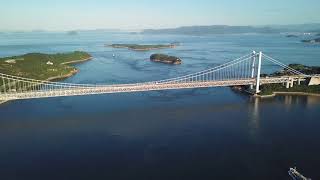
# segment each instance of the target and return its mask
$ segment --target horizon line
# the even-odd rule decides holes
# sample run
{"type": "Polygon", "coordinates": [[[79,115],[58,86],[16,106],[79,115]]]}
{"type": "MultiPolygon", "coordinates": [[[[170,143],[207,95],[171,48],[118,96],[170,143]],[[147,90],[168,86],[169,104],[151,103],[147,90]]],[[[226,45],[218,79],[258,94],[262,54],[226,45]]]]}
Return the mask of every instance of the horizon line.
{"type": "Polygon", "coordinates": [[[286,24],[268,24],[262,25],[264,24],[258,25],[249,25],[251,24],[245,25],[241,25],[221,24],[210,24],[188,25],[174,26],[168,27],[140,28],[104,28],[100,27],[94,28],[87,28],[63,29],[45,29],[40,28],[30,29],[0,29],[0,32],[60,32],[79,31],[125,31],[123,32],[130,31],[137,32],[150,29],[155,30],[170,29],[174,29],[184,27],[200,27],[219,26],[231,26],[237,27],[242,26],[257,27],[261,27],[280,26],[288,26],[307,25],[320,25],[320,22],[310,22],[308,23],[286,24]]]}

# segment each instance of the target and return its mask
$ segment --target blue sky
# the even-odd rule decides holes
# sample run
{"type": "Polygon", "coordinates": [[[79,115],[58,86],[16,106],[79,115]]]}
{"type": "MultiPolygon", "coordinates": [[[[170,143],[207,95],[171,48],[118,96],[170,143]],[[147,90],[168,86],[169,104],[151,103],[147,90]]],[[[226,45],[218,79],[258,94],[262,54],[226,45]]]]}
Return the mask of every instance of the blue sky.
{"type": "Polygon", "coordinates": [[[101,28],[133,29],[156,28],[162,28],[195,25],[213,25],[217,24],[238,25],[251,25],[284,24],[319,23],[320,19],[319,6],[320,8],[320,0],[49,0],[0,0],[0,30],[33,30],[37,29],[48,30],[96,29],[101,28]]]}

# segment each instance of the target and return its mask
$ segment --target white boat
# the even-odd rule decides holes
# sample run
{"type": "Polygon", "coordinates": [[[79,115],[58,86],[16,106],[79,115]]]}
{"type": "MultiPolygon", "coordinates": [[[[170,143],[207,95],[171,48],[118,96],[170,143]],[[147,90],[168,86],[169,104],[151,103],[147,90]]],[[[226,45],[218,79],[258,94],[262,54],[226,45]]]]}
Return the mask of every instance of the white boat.
{"type": "Polygon", "coordinates": [[[291,176],[293,180],[312,180],[309,178],[307,178],[303,176],[303,175],[298,172],[296,168],[290,168],[290,170],[288,172],[290,176],[291,176]]]}

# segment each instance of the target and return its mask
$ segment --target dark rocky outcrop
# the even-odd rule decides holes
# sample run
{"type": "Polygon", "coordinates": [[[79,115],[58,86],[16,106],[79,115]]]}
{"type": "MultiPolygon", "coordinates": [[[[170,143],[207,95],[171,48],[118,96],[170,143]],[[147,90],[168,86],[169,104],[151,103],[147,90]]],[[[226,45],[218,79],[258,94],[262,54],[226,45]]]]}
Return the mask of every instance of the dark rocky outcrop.
{"type": "Polygon", "coordinates": [[[179,58],[174,56],[170,56],[163,54],[154,54],[150,56],[150,60],[154,62],[157,62],[169,64],[173,64],[177,65],[182,63],[182,60],[179,58]]]}

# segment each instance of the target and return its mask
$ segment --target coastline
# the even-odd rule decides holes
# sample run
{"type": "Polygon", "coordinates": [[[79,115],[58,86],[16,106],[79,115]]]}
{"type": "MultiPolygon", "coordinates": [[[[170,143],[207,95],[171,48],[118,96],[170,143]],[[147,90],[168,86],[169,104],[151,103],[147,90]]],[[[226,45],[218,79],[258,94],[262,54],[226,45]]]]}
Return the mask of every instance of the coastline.
{"type": "Polygon", "coordinates": [[[273,92],[273,94],[269,95],[254,95],[254,97],[263,98],[272,98],[278,95],[288,95],[303,96],[313,96],[320,97],[320,94],[313,93],[299,92],[282,92],[278,91],[280,92],[273,92]]]}
{"type": "Polygon", "coordinates": [[[152,62],[161,63],[167,64],[178,65],[183,64],[181,62],[177,63],[177,62],[168,61],[166,60],[164,61],[156,59],[155,60],[151,60],[152,62]]]}
{"type": "Polygon", "coordinates": [[[45,80],[48,81],[56,81],[65,79],[70,77],[78,73],[80,71],[77,69],[73,71],[72,71],[69,73],[64,75],[51,77],[45,80]]]}
{"type": "Polygon", "coordinates": [[[105,47],[110,47],[118,49],[127,49],[133,51],[150,51],[155,50],[168,49],[172,49],[176,48],[176,46],[170,45],[163,46],[159,47],[152,47],[138,48],[126,46],[121,46],[109,45],[105,45],[105,47]]]}
{"type": "Polygon", "coordinates": [[[155,50],[168,49],[172,49],[175,47],[160,47],[158,48],[148,48],[142,49],[128,48],[127,49],[134,51],[150,51],[155,50]]]}
{"type": "Polygon", "coordinates": [[[88,61],[92,59],[94,57],[91,57],[87,58],[79,60],[75,60],[67,62],[61,63],[61,65],[67,65],[80,63],[88,61]]]}
{"type": "MultiPolygon", "coordinates": [[[[45,80],[48,81],[56,81],[65,79],[70,77],[78,73],[79,71],[80,70],[76,69],[74,70],[69,73],[64,75],[51,77],[45,80]]],[[[81,60],[75,60],[67,62],[61,63],[63,65],[67,65],[80,63],[88,61],[92,59],[92,57],[88,57],[90,58],[86,58],[81,60]]]]}
{"type": "MultiPolygon", "coordinates": [[[[46,81],[57,81],[65,79],[70,77],[78,73],[79,71],[80,70],[76,69],[67,74],[59,76],[49,77],[51,78],[46,79],[46,81]]],[[[81,60],[76,60],[68,62],[62,63],[62,65],[66,65],[71,64],[79,63],[88,61],[92,59],[92,57],[88,57],[90,58],[86,58],[81,60]]],[[[5,103],[9,101],[7,100],[0,100],[0,105],[4,104],[5,103]]]]}

